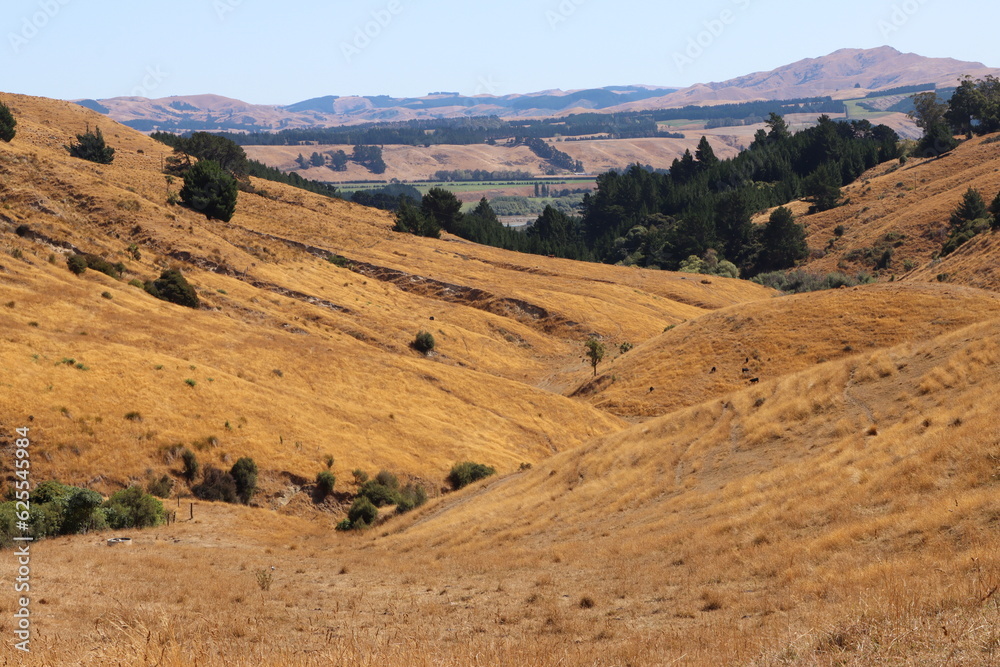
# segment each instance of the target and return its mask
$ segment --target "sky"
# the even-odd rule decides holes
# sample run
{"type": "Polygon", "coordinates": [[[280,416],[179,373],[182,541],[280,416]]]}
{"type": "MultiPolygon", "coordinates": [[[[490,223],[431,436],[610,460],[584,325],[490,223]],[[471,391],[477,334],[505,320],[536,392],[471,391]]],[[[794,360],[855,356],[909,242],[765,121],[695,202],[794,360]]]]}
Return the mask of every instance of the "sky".
{"type": "Polygon", "coordinates": [[[836,3],[765,0],[710,0],[699,2],[664,0],[410,0],[130,0],[6,0],[0,23],[0,91],[64,99],[103,98],[134,95],[153,98],[211,93],[259,104],[288,104],[322,95],[362,95],[419,96],[438,91],[495,95],[639,84],[677,87],[732,78],[849,48],[871,48],[884,45],[930,57],[948,57],[1000,67],[995,28],[1000,24],[1000,3],[933,0],[842,0],[836,3]]]}

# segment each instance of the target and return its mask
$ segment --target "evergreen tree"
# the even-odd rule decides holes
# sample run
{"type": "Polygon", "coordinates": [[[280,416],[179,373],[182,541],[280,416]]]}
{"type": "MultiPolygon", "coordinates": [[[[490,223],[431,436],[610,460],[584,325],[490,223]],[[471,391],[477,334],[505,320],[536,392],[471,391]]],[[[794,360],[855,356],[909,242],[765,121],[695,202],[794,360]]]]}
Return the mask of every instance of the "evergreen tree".
{"type": "Polygon", "coordinates": [[[706,137],[702,136],[696,150],[695,156],[699,169],[704,170],[715,166],[720,163],[706,137]]]}
{"type": "Polygon", "coordinates": [[[296,161],[300,169],[305,169],[309,168],[309,162],[300,152],[296,159],[296,161]]]}
{"type": "Polygon", "coordinates": [[[824,164],[805,181],[804,188],[806,193],[812,200],[817,210],[823,211],[837,207],[841,196],[841,173],[828,164],[824,164]]]}
{"type": "Polygon", "coordinates": [[[780,270],[792,267],[799,260],[808,257],[808,247],[806,243],[806,233],[803,226],[795,222],[794,217],[791,210],[785,207],[778,207],[771,215],[761,233],[761,249],[758,265],[759,272],[764,272],[780,270]]]}
{"type": "Polygon", "coordinates": [[[310,159],[311,165],[314,167],[320,167],[325,165],[325,160],[324,156],[317,152],[314,152],[310,159]]]}
{"type": "Polygon", "coordinates": [[[792,136],[787,125],[782,116],[774,112],[770,112],[768,120],[764,123],[768,126],[767,141],[770,143],[777,143],[792,136]]]}
{"type": "Polygon", "coordinates": [[[91,132],[88,125],[87,132],[76,136],[78,143],[64,146],[72,156],[78,158],[101,164],[111,164],[114,158],[115,149],[107,146],[100,128],[97,128],[95,132],[91,132]]]}
{"type": "Polygon", "coordinates": [[[990,212],[993,217],[993,227],[1000,227],[1000,193],[999,191],[996,197],[995,197],[990,206],[990,212]]]}
{"type": "Polygon", "coordinates": [[[236,179],[224,170],[214,161],[208,159],[200,161],[184,174],[184,185],[180,192],[181,199],[189,207],[203,214],[209,219],[218,219],[226,222],[230,221],[235,211],[238,194],[238,185],[236,179]]]}
{"type": "Polygon", "coordinates": [[[435,238],[440,238],[441,226],[431,217],[426,216],[407,199],[401,203],[396,215],[396,223],[394,227],[394,231],[435,238]]]}
{"type": "Polygon", "coordinates": [[[439,188],[433,188],[422,198],[421,207],[421,213],[426,217],[433,220],[446,231],[451,232],[456,229],[462,218],[462,204],[452,192],[439,188]]]}
{"type": "Polygon", "coordinates": [[[16,135],[16,129],[17,122],[8,106],[0,101],[0,140],[9,143],[16,135]]]}
{"type": "Polygon", "coordinates": [[[989,214],[987,207],[979,191],[970,187],[963,196],[963,200],[953,212],[950,217],[950,223],[952,227],[961,227],[964,223],[987,218],[989,214]]]}

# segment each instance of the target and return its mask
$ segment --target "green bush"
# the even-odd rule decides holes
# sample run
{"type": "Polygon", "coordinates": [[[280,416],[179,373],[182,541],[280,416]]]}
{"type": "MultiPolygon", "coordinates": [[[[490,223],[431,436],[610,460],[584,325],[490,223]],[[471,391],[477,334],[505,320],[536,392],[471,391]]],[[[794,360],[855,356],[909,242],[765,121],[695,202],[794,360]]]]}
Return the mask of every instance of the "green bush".
{"type": "Polygon", "coordinates": [[[377,519],[378,513],[377,507],[366,497],[359,497],[354,502],[348,512],[348,519],[352,529],[362,529],[372,524],[377,519]]]}
{"type": "Polygon", "coordinates": [[[375,480],[369,480],[362,485],[358,493],[359,497],[366,498],[377,507],[381,507],[398,504],[398,489],[390,487],[375,480]]]}
{"type": "Polygon", "coordinates": [[[490,476],[495,474],[495,469],[478,463],[470,462],[464,462],[454,465],[447,478],[447,480],[454,490],[458,490],[476,481],[490,476]]]}
{"type": "Polygon", "coordinates": [[[168,475],[164,475],[157,479],[151,479],[147,485],[147,492],[154,496],[161,498],[169,498],[174,482],[168,475]]]}
{"type": "Polygon", "coordinates": [[[78,143],[64,146],[70,153],[74,157],[101,164],[111,164],[114,158],[115,149],[107,146],[99,127],[94,133],[90,131],[89,126],[84,134],[77,135],[78,143]]]}
{"type": "Polygon", "coordinates": [[[0,140],[9,143],[16,135],[16,129],[17,122],[9,108],[6,104],[0,102],[0,140]]]}
{"type": "Polygon", "coordinates": [[[218,219],[226,222],[230,221],[235,211],[238,194],[238,184],[235,178],[226,172],[213,160],[201,160],[185,173],[183,186],[180,192],[180,198],[188,207],[203,214],[209,219],[218,219]]]}
{"type": "Polygon", "coordinates": [[[161,524],[164,519],[164,509],[161,502],[138,487],[134,486],[114,493],[104,505],[108,525],[115,529],[152,527],[161,524]]]}
{"type": "Polygon", "coordinates": [[[197,498],[210,501],[221,501],[229,503],[236,503],[239,499],[236,483],[231,474],[208,465],[205,469],[202,482],[192,487],[192,491],[197,498]]]}
{"type": "Polygon", "coordinates": [[[257,490],[258,473],[258,469],[256,464],[252,458],[244,457],[238,460],[233,466],[230,473],[235,483],[237,494],[240,501],[244,504],[248,504],[257,490]]]}
{"type": "Polygon", "coordinates": [[[199,308],[201,302],[194,289],[178,269],[168,269],[163,272],[158,280],[145,283],[144,287],[147,292],[156,298],[180,305],[192,308],[199,308]]]}
{"type": "Polygon", "coordinates": [[[411,345],[415,350],[425,355],[435,349],[435,340],[432,334],[428,332],[419,331],[411,345]]]}
{"type": "Polygon", "coordinates": [[[355,484],[360,485],[368,481],[369,475],[364,471],[360,469],[355,469],[352,473],[354,480],[355,484]]]}
{"type": "Polygon", "coordinates": [[[324,499],[333,492],[335,484],[335,477],[330,471],[322,471],[317,476],[316,480],[317,492],[320,498],[324,499]]]}
{"type": "Polygon", "coordinates": [[[397,513],[404,513],[421,506],[427,502],[427,495],[425,489],[421,485],[407,484],[398,494],[397,513]]]}
{"type": "Polygon", "coordinates": [[[67,259],[67,265],[69,270],[76,275],[82,275],[88,268],[86,259],[82,255],[74,254],[67,259]]]}

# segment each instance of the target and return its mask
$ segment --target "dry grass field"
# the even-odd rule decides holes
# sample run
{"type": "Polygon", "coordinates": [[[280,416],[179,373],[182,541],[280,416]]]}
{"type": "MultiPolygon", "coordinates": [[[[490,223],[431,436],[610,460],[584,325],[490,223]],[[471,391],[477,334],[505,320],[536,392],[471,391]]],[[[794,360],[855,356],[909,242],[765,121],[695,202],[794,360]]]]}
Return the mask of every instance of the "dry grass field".
{"type": "MultiPolygon", "coordinates": [[[[27,665],[856,665],[995,664],[1000,662],[1000,561],[996,501],[1000,459],[1000,304],[995,293],[928,277],[783,298],[751,283],[518,255],[449,238],[431,240],[395,235],[385,214],[265,182],[255,182],[268,196],[242,194],[232,223],[212,222],[167,202],[159,146],[139,133],[100,122],[118,156],[110,167],[71,160],[60,147],[100,117],[71,104],[5,95],[19,120],[17,139],[0,147],[0,462],[9,481],[13,428],[31,425],[33,480],[57,477],[107,493],[152,474],[178,473],[169,448],[182,442],[215,466],[252,455],[262,470],[262,491],[254,508],[196,501],[189,521],[187,499],[166,501],[181,519],[172,525],[130,533],[134,546],[107,548],[107,533],[55,538],[32,545],[32,655],[13,650],[14,592],[0,592],[0,661],[27,665]],[[429,504],[357,535],[336,533],[355,467],[389,470],[432,487],[429,504]],[[126,281],[151,278],[172,264],[182,267],[204,302],[197,312],[155,300],[126,281]],[[65,269],[66,244],[128,265],[123,282],[91,271],[78,278],[65,269]],[[456,493],[439,493],[450,464],[466,458],[496,466],[499,474],[456,493]],[[329,453],[336,458],[337,502],[315,506],[305,488],[329,453]],[[594,381],[581,344],[593,332],[613,350],[594,381]],[[408,347],[420,329],[434,333],[438,350],[426,358],[408,347]],[[327,252],[347,258],[342,267],[325,260],[327,252]]],[[[926,193],[963,190],[996,145],[975,145],[955,152],[960,174],[935,173],[926,193]]],[[[964,254],[968,277],[994,262],[988,236],[964,254]]],[[[931,220],[943,204],[926,195],[926,207],[880,215],[931,220]]],[[[885,232],[859,220],[843,237],[859,243],[885,232]]],[[[812,245],[826,227],[845,222],[809,215],[812,245]]],[[[8,586],[16,561],[0,551],[0,570],[8,586]]],[[[873,192],[894,176],[871,176],[873,192]]]]}
{"type": "Polygon", "coordinates": [[[814,258],[804,267],[811,271],[870,270],[886,248],[893,248],[891,264],[883,273],[907,280],[930,282],[946,274],[948,282],[994,290],[1000,286],[993,248],[994,237],[988,234],[940,261],[935,259],[946,239],[949,217],[969,187],[978,188],[988,203],[1000,192],[1000,143],[992,136],[974,139],[950,153],[935,159],[909,159],[905,165],[891,162],[871,170],[855,183],[843,189],[846,205],[824,212],[801,217],[800,222],[806,223],[814,258]],[[861,252],[861,258],[853,260],[848,256],[853,251],[861,252]],[[839,238],[834,232],[841,225],[845,232],[839,238]],[[864,253],[877,247],[877,252],[864,253]]]}

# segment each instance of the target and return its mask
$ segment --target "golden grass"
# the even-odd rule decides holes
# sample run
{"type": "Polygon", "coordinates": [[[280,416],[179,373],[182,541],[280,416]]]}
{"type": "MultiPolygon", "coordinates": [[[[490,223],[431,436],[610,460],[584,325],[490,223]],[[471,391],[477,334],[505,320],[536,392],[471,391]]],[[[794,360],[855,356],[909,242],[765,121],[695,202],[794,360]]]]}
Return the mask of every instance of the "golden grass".
{"type": "MultiPolygon", "coordinates": [[[[0,360],[4,365],[0,426],[6,434],[31,414],[36,482],[51,474],[106,490],[170,467],[163,446],[198,443],[204,461],[220,464],[249,453],[263,467],[263,509],[196,503],[195,519],[136,533],[132,549],[108,549],[101,534],[58,538],[33,545],[33,653],[26,661],[5,642],[3,658],[20,664],[303,665],[989,664],[997,660],[1000,564],[995,502],[1000,466],[1000,317],[992,294],[948,285],[888,285],[763,301],[771,292],[736,280],[702,283],[667,274],[520,256],[461,242],[395,238],[382,215],[266,183],[276,199],[244,196],[233,224],[209,223],[164,204],[155,144],[116,127],[123,153],[111,168],[72,163],[58,152],[72,123],[93,117],[66,104],[16,97],[24,141],[0,147],[4,225],[22,224],[118,261],[132,238],[141,239],[142,261],[127,260],[133,274],[149,278],[183,252],[237,268],[253,279],[188,269],[209,307],[195,312],[151,300],[142,291],[93,272],[77,279],[47,257],[59,251],[5,232],[0,275],[0,360]],[[437,485],[452,461],[468,457],[497,465],[503,473],[356,535],[333,533],[334,515],[318,511],[299,493],[282,506],[291,473],[312,477],[327,453],[335,455],[339,490],[353,467],[387,467],[437,485]],[[354,260],[537,305],[578,324],[491,313],[408,276],[391,282],[342,269],[261,233],[327,248],[354,260]],[[619,378],[589,404],[558,393],[585,380],[580,341],[589,330],[638,347],[600,369],[619,378]],[[656,382],[633,414],[660,415],[630,426],[599,408],[656,382]],[[439,337],[440,355],[425,359],[406,349],[415,329],[429,327],[439,337]],[[268,282],[347,307],[344,313],[267,289],[268,282]],[[759,385],[739,378],[748,357],[759,385]],[[274,573],[269,591],[258,586],[258,571],[274,573]]],[[[12,596],[0,596],[0,634],[11,631],[12,596]]]]}
{"type": "Polygon", "coordinates": [[[851,274],[861,270],[872,272],[875,261],[886,247],[892,247],[894,253],[889,268],[882,271],[883,279],[894,275],[906,281],[935,282],[942,275],[950,283],[995,290],[1000,286],[1000,271],[993,260],[999,242],[995,233],[985,233],[946,258],[937,259],[946,237],[949,217],[969,187],[976,187],[988,202],[1000,191],[1000,174],[997,170],[1000,153],[1000,143],[990,142],[995,136],[972,139],[941,159],[909,159],[904,167],[893,161],[877,167],[863,175],[859,181],[843,189],[845,205],[828,211],[799,217],[807,228],[809,245],[814,251],[813,257],[805,266],[806,270],[823,273],[840,270],[851,274]],[[877,246],[881,249],[872,260],[850,262],[846,256],[853,250],[864,250],[877,246]],[[843,236],[835,235],[835,229],[843,226],[843,236]]]}

